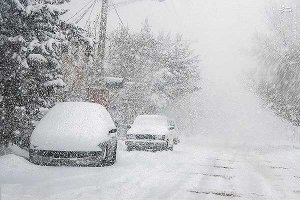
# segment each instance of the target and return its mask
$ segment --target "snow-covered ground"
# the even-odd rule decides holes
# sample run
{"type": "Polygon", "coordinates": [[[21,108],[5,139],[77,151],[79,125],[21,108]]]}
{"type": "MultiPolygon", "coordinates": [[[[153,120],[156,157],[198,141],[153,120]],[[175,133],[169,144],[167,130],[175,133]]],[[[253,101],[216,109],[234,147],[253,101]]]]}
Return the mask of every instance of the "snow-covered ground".
{"type": "Polygon", "coordinates": [[[300,159],[300,150],[288,145],[274,145],[252,146],[248,144],[231,144],[229,137],[221,143],[216,143],[211,140],[207,141],[207,137],[199,137],[191,139],[186,139],[172,152],[126,152],[121,149],[118,153],[118,161],[113,167],[95,168],[55,167],[45,167],[33,165],[23,158],[11,154],[0,157],[0,175],[2,195],[2,200],[23,199],[33,200],[48,199],[78,200],[109,199],[223,199],[227,198],[240,199],[270,199],[287,200],[292,199],[296,200],[300,198],[300,169],[299,165],[300,159]]]}
{"type": "Polygon", "coordinates": [[[129,20],[130,24],[140,24],[147,15],[151,24],[157,29],[163,28],[184,33],[195,41],[196,50],[202,54],[203,72],[203,90],[196,94],[190,99],[190,103],[195,104],[194,111],[195,115],[186,118],[195,122],[190,136],[181,138],[182,142],[174,148],[174,152],[142,152],[137,151],[129,152],[124,151],[124,146],[120,143],[117,163],[111,167],[97,168],[53,167],[45,167],[33,165],[23,158],[12,154],[0,157],[0,176],[2,200],[23,199],[33,200],[38,199],[79,200],[114,199],[226,199],[257,200],[300,200],[300,150],[297,130],[289,124],[275,116],[270,110],[262,107],[258,98],[243,88],[241,72],[246,68],[253,66],[255,62],[242,54],[240,50],[250,46],[253,33],[263,20],[260,15],[264,8],[264,1],[258,0],[233,0],[229,1],[219,0],[167,0],[163,2],[142,0],[133,4],[120,7],[119,11],[124,21],[129,20]]]}

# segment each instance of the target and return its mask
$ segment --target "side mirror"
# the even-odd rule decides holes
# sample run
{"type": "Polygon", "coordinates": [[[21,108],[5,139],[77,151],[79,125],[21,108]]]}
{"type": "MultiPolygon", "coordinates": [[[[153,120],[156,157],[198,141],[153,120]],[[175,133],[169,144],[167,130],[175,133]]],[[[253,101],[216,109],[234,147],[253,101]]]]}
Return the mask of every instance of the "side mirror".
{"type": "Polygon", "coordinates": [[[131,127],[131,125],[128,124],[127,127],[129,130],[131,127]]]}
{"type": "Polygon", "coordinates": [[[109,134],[114,133],[118,132],[117,131],[117,129],[111,129],[109,132],[109,134]]]}
{"type": "Polygon", "coordinates": [[[108,136],[113,138],[117,137],[117,132],[116,134],[117,130],[118,129],[111,129],[108,134],[108,136]]]}

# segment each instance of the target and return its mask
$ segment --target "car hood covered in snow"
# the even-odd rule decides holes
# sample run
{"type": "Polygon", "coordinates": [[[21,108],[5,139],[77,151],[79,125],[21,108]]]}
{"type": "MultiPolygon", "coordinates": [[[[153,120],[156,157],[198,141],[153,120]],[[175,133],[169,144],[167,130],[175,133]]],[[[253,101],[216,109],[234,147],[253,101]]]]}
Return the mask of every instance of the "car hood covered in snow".
{"type": "Polygon", "coordinates": [[[160,135],[163,135],[167,133],[168,129],[167,127],[161,126],[156,127],[154,126],[136,126],[132,127],[132,128],[128,130],[127,134],[132,134],[136,135],[141,134],[160,135]]]}
{"type": "Polygon", "coordinates": [[[115,129],[114,123],[106,109],[102,106],[94,103],[74,102],[69,102],[65,103],[60,103],[53,107],[39,123],[33,132],[31,139],[31,148],[43,150],[68,151],[93,151],[100,150],[98,146],[100,143],[108,140],[108,133],[111,129],[115,129]]]}
{"type": "Polygon", "coordinates": [[[168,124],[167,122],[168,118],[164,116],[158,115],[139,115],[135,120],[133,126],[132,124],[132,128],[128,130],[127,134],[142,134],[161,135],[166,134],[168,130],[168,124]]]}

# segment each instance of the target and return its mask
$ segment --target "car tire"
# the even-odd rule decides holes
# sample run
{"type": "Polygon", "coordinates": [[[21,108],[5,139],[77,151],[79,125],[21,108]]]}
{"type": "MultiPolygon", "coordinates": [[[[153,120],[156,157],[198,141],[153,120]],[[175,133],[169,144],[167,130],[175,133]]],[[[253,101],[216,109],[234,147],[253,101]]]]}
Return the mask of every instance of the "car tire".
{"type": "Polygon", "coordinates": [[[32,153],[29,149],[29,156],[28,161],[33,164],[36,165],[42,165],[42,163],[35,160],[34,158],[33,151],[32,153]]]}
{"type": "MultiPolygon", "coordinates": [[[[112,155],[110,158],[105,158],[104,162],[104,166],[110,166],[114,164],[115,164],[117,157],[117,146],[116,144],[114,148],[113,146],[113,150],[112,155]]],[[[109,147],[107,147],[107,152],[109,152],[109,147]]]]}
{"type": "Polygon", "coordinates": [[[117,159],[117,144],[116,144],[112,147],[109,145],[106,146],[106,155],[104,159],[104,160],[101,161],[97,164],[93,166],[100,167],[110,166],[114,164],[115,164],[115,163],[117,159]],[[113,150],[110,150],[110,148],[113,148],[113,150]],[[109,152],[112,151],[111,153],[109,152]]]}
{"type": "Polygon", "coordinates": [[[106,162],[106,166],[110,166],[114,164],[115,164],[117,157],[117,149],[115,148],[113,152],[112,158],[110,160],[106,162]]]}
{"type": "Polygon", "coordinates": [[[173,143],[172,146],[169,146],[169,139],[167,142],[166,150],[173,151],[173,143]]]}
{"type": "Polygon", "coordinates": [[[126,150],[129,152],[133,150],[133,148],[129,146],[127,146],[126,150]]]}
{"type": "Polygon", "coordinates": [[[177,137],[177,139],[174,139],[174,144],[177,145],[181,142],[180,141],[177,137]]]}
{"type": "Polygon", "coordinates": [[[29,159],[28,157],[29,162],[33,163],[33,152],[32,154],[31,150],[29,150],[29,159]]]}

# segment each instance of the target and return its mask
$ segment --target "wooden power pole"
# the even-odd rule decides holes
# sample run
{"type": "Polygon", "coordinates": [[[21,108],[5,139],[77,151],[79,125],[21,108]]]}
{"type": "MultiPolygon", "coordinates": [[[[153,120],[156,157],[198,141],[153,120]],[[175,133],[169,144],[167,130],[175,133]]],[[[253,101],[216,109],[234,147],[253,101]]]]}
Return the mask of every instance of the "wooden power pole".
{"type": "Polygon", "coordinates": [[[102,0],[101,18],[100,21],[99,39],[98,50],[98,60],[99,62],[97,63],[99,66],[101,72],[100,73],[102,72],[104,65],[105,50],[106,40],[107,21],[108,13],[108,0],[102,0]]]}
{"type": "Polygon", "coordinates": [[[102,75],[103,77],[104,59],[105,55],[106,33],[107,26],[108,8],[108,1],[110,0],[102,0],[102,4],[101,15],[100,24],[99,37],[98,46],[96,49],[96,57],[94,65],[92,70],[95,76],[96,76],[94,81],[93,79],[87,90],[87,99],[91,102],[97,103],[102,105],[106,107],[108,107],[109,95],[108,91],[105,87],[104,81],[102,75]]]}

